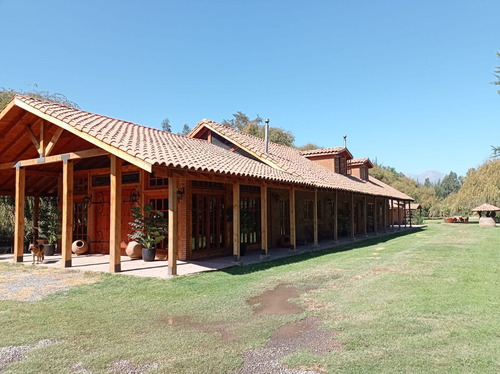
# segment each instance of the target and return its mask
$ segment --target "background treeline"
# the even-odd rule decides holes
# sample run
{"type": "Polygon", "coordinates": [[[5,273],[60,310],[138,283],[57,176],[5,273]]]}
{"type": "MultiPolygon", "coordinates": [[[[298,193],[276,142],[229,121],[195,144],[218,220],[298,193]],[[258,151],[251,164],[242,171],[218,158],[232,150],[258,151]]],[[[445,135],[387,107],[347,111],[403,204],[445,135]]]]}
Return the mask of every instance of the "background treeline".
{"type": "Polygon", "coordinates": [[[390,167],[374,164],[374,168],[370,170],[369,174],[414,198],[416,202],[420,203],[423,209],[422,215],[434,217],[460,215],[467,216],[471,215],[471,209],[486,202],[500,207],[500,159],[492,159],[485,162],[476,169],[471,167],[465,177],[459,177],[456,173],[451,172],[436,183],[431,183],[428,179],[422,184],[410,178],[390,167]]]}

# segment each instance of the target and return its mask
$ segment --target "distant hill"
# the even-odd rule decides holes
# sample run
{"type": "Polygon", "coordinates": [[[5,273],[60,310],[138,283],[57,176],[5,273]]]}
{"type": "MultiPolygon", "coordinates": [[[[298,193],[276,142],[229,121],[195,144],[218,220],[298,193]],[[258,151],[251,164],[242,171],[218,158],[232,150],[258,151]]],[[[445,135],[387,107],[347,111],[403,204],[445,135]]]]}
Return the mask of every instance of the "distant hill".
{"type": "Polygon", "coordinates": [[[426,171],[418,175],[408,173],[404,174],[408,177],[422,184],[425,182],[426,178],[428,178],[431,183],[434,184],[443,179],[443,178],[446,174],[433,170],[429,170],[431,171],[426,171]]]}

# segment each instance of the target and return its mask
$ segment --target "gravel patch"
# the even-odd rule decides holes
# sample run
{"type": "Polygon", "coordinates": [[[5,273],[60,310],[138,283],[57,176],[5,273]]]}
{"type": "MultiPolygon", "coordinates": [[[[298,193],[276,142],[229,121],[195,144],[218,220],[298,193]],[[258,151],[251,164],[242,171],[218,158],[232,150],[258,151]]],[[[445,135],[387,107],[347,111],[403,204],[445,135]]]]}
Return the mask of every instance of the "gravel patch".
{"type": "Polygon", "coordinates": [[[20,268],[10,268],[6,271],[0,267],[0,300],[35,301],[41,300],[46,295],[62,291],[66,291],[75,286],[83,284],[93,283],[97,281],[98,277],[78,272],[71,272],[53,269],[40,268],[32,269],[18,267],[20,268]]]}
{"type": "Polygon", "coordinates": [[[123,374],[141,374],[145,373],[149,370],[157,369],[159,364],[153,363],[142,365],[135,365],[130,362],[131,361],[125,360],[114,361],[111,371],[112,373],[123,374]]]}
{"type": "Polygon", "coordinates": [[[284,366],[281,362],[284,357],[300,350],[308,350],[311,354],[321,355],[336,350],[342,350],[343,346],[334,340],[335,333],[331,331],[325,330],[319,328],[319,322],[313,318],[306,318],[295,323],[282,326],[273,333],[269,342],[266,347],[249,351],[244,354],[244,365],[234,373],[241,374],[317,374],[318,372],[314,370],[302,369],[291,369],[284,366]]]}
{"type": "Polygon", "coordinates": [[[4,370],[6,367],[12,363],[17,362],[24,360],[27,356],[28,352],[32,350],[46,347],[60,342],[55,340],[44,339],[35,344],[29,345],[12,346],[0,347],[0,372],[4,370]]]}

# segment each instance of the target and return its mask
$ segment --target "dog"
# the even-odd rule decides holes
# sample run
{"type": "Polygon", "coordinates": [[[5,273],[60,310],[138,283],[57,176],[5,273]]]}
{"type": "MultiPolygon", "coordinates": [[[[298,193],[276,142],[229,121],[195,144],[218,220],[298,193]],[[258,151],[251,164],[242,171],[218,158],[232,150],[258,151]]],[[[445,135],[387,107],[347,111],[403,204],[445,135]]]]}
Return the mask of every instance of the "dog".
{"type": "Polygon", "coordinates": [[[37,260],[36,263],[39,263],[44,261],[44,256],[45,252],[44,245],[42,244],[39,245],[35,244],[30,244],[29,250],[32,252],[33,258],[32,264],[35,264],[35,259],[37,260]]]}

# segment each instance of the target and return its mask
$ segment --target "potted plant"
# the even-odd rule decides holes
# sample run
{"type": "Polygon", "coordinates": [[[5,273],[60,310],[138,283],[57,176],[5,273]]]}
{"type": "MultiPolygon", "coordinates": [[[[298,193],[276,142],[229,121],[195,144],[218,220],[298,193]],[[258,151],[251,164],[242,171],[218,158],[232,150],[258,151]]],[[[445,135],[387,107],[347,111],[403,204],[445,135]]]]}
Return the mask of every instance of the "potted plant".
{"type": "Polygon", "coordinates": [[[168,224],[167,220],[164,216],[163,212],[153,210],[151,205],[147,205],[142,209],[136,206],[131,208],[132,214],[134,220],[128,224],[134,229],[133,234],[128,234],[129,238],[137,242],[142,245],[142,256],[144,261],[154,261],[156,254],[156,244],[160,242],[164,239],[168,224]]]}
{"type": "Polygon", "coordinates": [[[241,256],[245,255],[249,238],[249,234],[255,232],[256,228],[256,222],[252,213],[247,209],[242,209],[240,213],[240,234],[244,234],[240,243],[240,254],[241,256]]]}
{"type": "Polygon", "coordinates": [[[54,255],[55,251],[55,246],[60,236],[61,218],[61,213],[58,208],[54,205],[50,205],[48,209],[44,214],[42,218],[39,223],[39,231],[40,235],[48,240],[48,244],[44,244],[45,254],[49,256],[54,255]]]}

